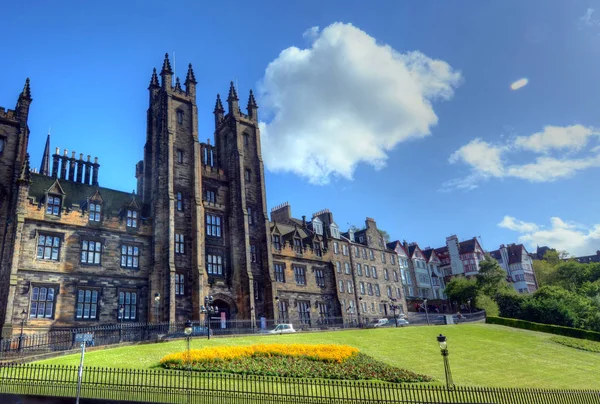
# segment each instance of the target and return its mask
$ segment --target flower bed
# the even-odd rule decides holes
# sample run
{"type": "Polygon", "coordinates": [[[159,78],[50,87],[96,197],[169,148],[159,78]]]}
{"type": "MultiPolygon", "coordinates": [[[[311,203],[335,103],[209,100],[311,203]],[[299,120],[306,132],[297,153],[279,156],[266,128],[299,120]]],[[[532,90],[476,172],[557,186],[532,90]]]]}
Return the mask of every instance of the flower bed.
{"type": "Polygon", "coordinates": [[[358,348],[342,345],[270,344],[257,344],[259,345],[206,348],[190,351],[189,360],[187,352],[181,352],[168,355],[161,360],[161,366],[170,369],[190,369],[203,372],[219,372],[289,377],[362,380],[373,379],[394,382],[421,382],[432,381],[430,377],[387,365],[359,352],[358,348]]]}

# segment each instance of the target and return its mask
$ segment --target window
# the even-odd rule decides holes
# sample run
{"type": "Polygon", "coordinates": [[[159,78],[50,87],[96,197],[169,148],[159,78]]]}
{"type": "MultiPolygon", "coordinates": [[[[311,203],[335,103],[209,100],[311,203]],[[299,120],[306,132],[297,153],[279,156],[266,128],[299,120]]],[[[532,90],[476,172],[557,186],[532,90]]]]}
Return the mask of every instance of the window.
{"type": "Polygon", "coordinates": [[[253,281],[254,301],[255,300],[260,300],[260,298],[259,294],[260,290],[258,281],[253,281]]]}
{"type": "Polygon", "coordinates": [[[350,268],[350,264],[347,262],[345,262],[344,265],[345,269],[345,273],[347,274],[351,274],[350,268]]]}
{"type": "MultiPolygon", "coordinates": [[[[396,296],[397,298],[401,298],[401,290],[400,288],[396,288],[396,296]]],[[[402,307],[401,305],[400,308],[402,307]]]]}
{"type": "Polygon", "coordinates": [[[316,234],[321,235],[323,234],[323,230],[322,223],[316,219],[317,220],[313,220],[312,225],[313,225],[313,229],[316,234]]]}
{"type": "Polygon", "coordinates": [[[37,258],[46,260],[59,261],[59,256],[61,240],[60,237],[48,235],[40,234],[38,237],[38,243],[37,258]]]}
{"type": "Polygon", "coordinates": [[[363,313],[366,313],[367,311],[367,304],[368,303],[364,302],[362,304],[363,309],[363,313]]]}
{"type": "Polygon", "coordinates": [[[297,238],[294,238],[293,243],[294,241],[294,249],[296,253],[301,254],[303,253],[302,243],[301,239],[297,238]]]}
{"type": "Polygon", "coordinates": [[[60,215],[61,207],[61,198],[56,196],[51,196],[49,195],[48,197],[46,209],[46,214],[49,215],[59,216],[60,215]]]}
{"type": "Polygon", "coordinates": [[[184,275],[185,274],[177,273],[175,275],[175,294],[179,296],[185,295],[184,294],[185,288],[184,275]]]}
{"type": "Polygon", "coordinates": [[[257,262],[257,258],[256,245],[252,245],[254,244],[250,245],[250,251],[251,261],[252,263],[256,263],[257,262]]]}
{"type": "Polygon", "coordinates": [[[381,259],[382,263],[386,264],[384,263],[386,263],[386,259],[385,254],[383,251],[381,254],[381,259]]]}
{"type": "Polygon", "coordinates": [[[285,282],[285,274],[284,270],[285,268],[284,264],[276,263],[274,264],[275,280],[277,282],[285,282]]]}
{"type": "Polygon", "coordinates": [[[370,277],[370,273],[369,266],[365,264],[364,267],[364,272],[366,277],[370,277]]]}
{"type": "Polygon", "coordinates": [[[367,283],[367,291],[369,296],[372,296],[373,294],[373,287],[371,283],[367,283]]]}
{"type": "Polygon", "coordinates": [[[376,279],[378,278],[377,271],[376,267],[372,267],[372,276],[375,280],[376,279]]]}
{"type": "Polygon", "coordinates": [[[93,320],[97,319],[98,309],[98,290],[92,289],[79,289],[77,297],[76,316],[77,319],[93,320]]]}
{"type": "Polygon", "coordinates": [[[121,250],[121,267],[132,268],[139,268],[139,249],[137,246],[129,245],[122,245],[121,250]]]}
{"type": "Polygon", "coordinates": [[[427,275],[422,274],[418,274],[418,279],[420,283],[426,283],[424,284],[428,283],[428,279],[427,275]]]}
{"type": "Polygon", "coordinates": [[[338,239],[340,238],[340,234],[339,229],[336,224],[332,224],[330,227],[331,232],[331,236],[334,238],[338,239]]]}
{"type": "Polygon", "coordinates": [[[317,306],[319,314],[319,320],[320,324],[327,324],[328,322],[328,308],[327,304],[323,303],[317,303],[317,306]]]}
{"type": "Polygon", "coordinates": [[[399,280],[397,271],[393,271],[393,278],[395,282],[399,282],[397,281],[399,280]]]}
{"type": "Polygon", "coordinates": [[[369,254],[370,260],[374,260],[375,258],[374,259],[374,254],[373,250],[369,250],[369,254]]]}
{"type": "Polygon", "coordinates": [[[415,296],[414,294],[414,290],[412,286],[411,286],[407,289],[409,289],[409,296],[415,296]]]}
{"type": "Polygon", "coordinates": [[[341,262],[337,261],[336,262],[336,269],[337,273],[341,273],[341,262]]]}
{"type": "Polygon", "coordinates": [[[378,284],[375,284],[374,286],[375,290],[375,294],[376,296],[380,296],[380,288],[378,284]]]}
{"type": "Polygon", "coordinates": [[[127,291],[120,291],[119,294],[119,303],[118,320],[136,320],[137,316],[137,292],[127,291]],[[121,308],[123,309],[121,314],[121,308]]]}
{"type": "Polygon", "coordinates": [[[362,255],[363,259],[366,259],[367,257],[366,249],[364,247],[362,250],[362,255]]]}
{"type": "Polygon", "coordinates": [[[89,221],[94,222],[100,222],[101,212],[101,205],[98,203],[90,203],[89,214],[89,221]]]}
{"type": "Polygon", "coordinates": [[[100,259],[101,257],[101,251],[102,247],[100,242],[94,241],[82,240],[81,249],[81,263],[90,264],[95,264],[97,265],[101,263],[100,259]]]}
{"type": "Polygon", "coordinates": [[[325,287],[325,282],[324,271],[321,269],[316,269],[315,272],[315,277],[317,286],[324,287],[325,287]]]}
{"type": "Polygon", "coordinates": [[[390,299],[391,298],[393,297],[392,290],[390,286],[387,286],[387,295],[390,299]]]}
{"type": "Polygon", "coordinates": [[[248,220],[248,224],[250,225],[254,225],[257,221],[256,212],[252,207],[248,206],[247,208],[248,220]]]}
{"type": "Polygon", "coordinates": [[[289,311],[288,313],[289,302],[286,300],[280,300],[278,304],[279,310],[279,322],[282,323],[289,323],[289,311]]]}
{"type": "Polygon", "coordinates": [[[353,294],[353,286],[352,281],[347,281],[347,293],[351,294],[352,292],[353,294]]]}
{"type": "Polygon", "coordinates": [[[38,286],[34,286],[32,290],[29,314],[29,318],[53,318],[53,313],[55,297],[57,290],[55,287],[38,286]]]}
{"type": "Polygon", "coordinates": [[[339,254],[339,246],[338,242],[334,242],[333,245],[334,249],[334,253],[337,254],[339,254]]]}
{"type": "Polygon", "coordinates": [[[205,200],[210,203],[215,204],[216,202],[216,193],[214,190],[210,190],[206,189],[205,192],[205,200]]]}
{"type": "Polygon", "coordinates": [[[365,293],[365,287],[364,282],[361,281],[359,284],[360,293],[364,295],[365,293]]]}
{"type": "Polygon", "coordinates": [[[393,254],[390,255],[390,260],[392,265],[395,265],[395,258],[393,254]]]}
{"type": "Polygon", "coordinates": [[[181,192],[177,192],[176,196],[177,200],[176,201],[176,205],[177,211],[183,211],[183,196],[181,192]]]}
{"type": "Polygon", "coordinates": [[[375,304],[373,301],[371,304],[371,309],[372,313],[375,313],[375,304]]]}
{"type": "Polygon", "coordinates": [[[183,111],[179,110],[178,109],[176,113],[177,117],[177,122],[178,124],[182,124],[183,122],[183,111]]]}
{"type": "Polygon", "coordinates": [[[249,135],[246,133],[244,133],[243,136],[244,146],[247,147],[249,146],[249,135]]]}
{"type": "Polygon", "coordinates": [[[305,268],[303,267],[298,266],[294,266],[294,271],[296,283],[299,285],[305,285],[306,283],[305,268]]]}
{"type": "Polygon", "coordinates": [[[360,276],[362,276],[362,271],[361,264],[359,263],[355,264],[357,265],[357,274],[360,276]]]}
{"type": "Polygon", "coordinates": [[[273,245],[276,250],[281,250],[281,240],[280,235],[273,235],[272,237],[273,245]]]}
{"type": "Polygon", "coordinates": [[[182,150],[180,149],[178,149],[176,153],[177,153],[177,161],[179,164],[183,163],[183,156],[184,154],[182,150]]]}
{"type": "Polygon", "coordinates": [[[251,182],[251,170],[249,169],[245,169],[245,181],[247,182],[251,182]]]}
{"type": "Polygon", "coordinates": [[[223,262],[222,256],[218,255],[209,254],[208,256],[207,254],[207,270],[208,274],[213,275],[223,275],[223,262]]]}
{"type": "Polygon", "coordinates": [[[385,280],[389,280],[389,276],[388,271],[387,269],[384,269],[384,278],[385,280]]]}
{"type": "Polygon", "coordinates": [[[2,137],[0,137],[0,153],[2,153],[5,147],[6,141],[6,139],[2,137]]]}
{"type": "Polygon", "coordinates": [[[321,257],[322,255],[321,243],[319,242],[315,242],[313,245],[313,250],[316,256],[317,256],[321,257]]]}
{"type": "Polygon", "coordinates": [[[221,229],[221,218],[218,216],[210,214],[206,214],[206,227],[207,235],[215,237],[221,237],[222,232],[221,229]]]}
{"type": "Polygon", "coordinates": [[[345,244],[343,244],[342,247],[342,252],[344,256],[347,256],[348,254],[348,246],[345,244]]]}
{"type": "Polygon", "coordinates": [[[384,305],[380,303],[379,306],[379,313],[383,313],[384,309],[384,305]]]}
{"type": "Polygon", "coordinates": [[[344,291],[344,282],[343,280],[339,280],[338,283],[338,288],[340,293],[343,293],[344,291]]]}
{"type": "Polygon", "coordinates": [[[175,252],[178,254],[183,254],[185,253],[184,240],[184,235],[182,234],[175,234],[175,252]]]}
{"type": "Polygon", "coordinates": [[[300,324],[301,323],[302,324],[310,325],[310,302],[306,301],[297,301],[300,324]]]}
{"type": "Polygon", "coordinates": [[[138,212],[134,210],[127,210],[127,227],[129,227],[136,228],[138,223],[138,212]]]}
{"type": "Polygon", "coordinates": [[[359,257],[360,255],[359,247],[357,246],[355,246],[355,257],[359,257]]]}

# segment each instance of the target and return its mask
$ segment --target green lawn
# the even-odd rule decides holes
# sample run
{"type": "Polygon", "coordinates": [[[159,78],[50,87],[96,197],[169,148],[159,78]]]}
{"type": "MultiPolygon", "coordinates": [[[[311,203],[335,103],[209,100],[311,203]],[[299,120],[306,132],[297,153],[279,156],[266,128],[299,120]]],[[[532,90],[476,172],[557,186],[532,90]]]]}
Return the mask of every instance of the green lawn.
{"type": "MultiPolygon", "coordinates": [[[[578,389],[600,389],[600,354],[578,350],[550,341],[553,335],[495,325],[477,324],[463,324],[450,326],[392,328],[284,335],[204,339],[192,339],[192,349],[208,346],[237,345],[278,342],[287,343],[332,343],[347,344],[359,348],[362,352],[391,365],[432,376],[439,382],[444,381],[443,364],[436,338],[440,332],[448,337],[449,358],[454,380],[457,385],[471,385],[497,387],[524,387],[578,389]]],[[[187,347],[184,339],[172,342],[97,350],[86,353],[86,365],[91,366],[147,369],[157,367],[161,358],[166,354],[183,350],[187,347]]],[[[38,363],[79,365],[79,355],[70,355],[43,361],[38,363]]]]}

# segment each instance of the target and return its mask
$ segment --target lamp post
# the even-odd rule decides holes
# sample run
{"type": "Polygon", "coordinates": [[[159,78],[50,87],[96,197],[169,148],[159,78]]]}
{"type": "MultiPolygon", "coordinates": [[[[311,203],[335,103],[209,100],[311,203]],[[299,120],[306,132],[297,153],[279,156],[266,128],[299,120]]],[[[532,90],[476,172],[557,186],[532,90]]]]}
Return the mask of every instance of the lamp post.
{"type": "Polygon", "coordinates": [[[468,302],[469,313],[471,313],[471,299],[468,299],[467,304],[468,302]]]}
{"type": "Polygon", "coordinates": [[[275,323],[278,324],[279,322],[280,311],[279,302],[279,296],[276,296],[275,299],[276,304],[277,308],[277,316],[275,320],[275,323]]]}
{"type": "Polygon", "coordinates": [[[191,390],[190,386],[191,376],[191,363],[190,346],[191,336],[193,329],[193,325],[191,320],[186,320],[185,325],[184,332],[187,338],[187,357],[188,379],[188,402],[191,402],[191,390]]]}
{"type": "Polygon", "coordinates": [[[24,309],[21,313],[21,317],[22,317],[21,321],[20,334],[18,344],[18,352],[22,352],[23,347],[23,343],[24,323],[25,323],[27,316],[27,311],[25,310],[24,309]]]}
{"type": "Polygon", "coordinates": [[[440,334],[437,338],[438,343],[441,351],[441,354],[443,358],[444,366],[446,380],[447,390],[454,390],[454,385],[448,359],[447,339],[444,335],[440,334]]]}
{"type": "Polygon", "coordinates": [[[430,325],[430,323],[428,313],[428,307],[427,302],[428,304],[428,299],[426,298],[425,297],[423,303],[425,310],[427,322],[428,325],[430,325]]]}
{"type": "Polygon", "coordinates": [[[160,293],[156,293],[154,298],[155,304],[155,322],[158,323],[159,321],[159,313],[160,297],[161,299],[160,293]]]}
{"type": "Polygon", "coordinates": [[[125,305],[121,304],[118,310],[119,314],[120,327],[119,332],[119,341],[121,344],[122,340],[122,329],[124,314],[124,306],[125,305]]]}
{"type": "Polygon", "coordinates": [[[395,327],[398,327],[398,321],[396,313],[396,311],[398,308],[397,303],[396,305],[397,299],[395,298],[391,298],[392,303],[391,306],[391,307],[393,311],[395,323],[395,327]]]}
{"type": "Polygon", "coordinates": [[[213,296],[205,296],[204,300],[205,304],[201,308],[201,313],[205,314],[207,323],[208,331],[208,338],[210,341],[211,328],[210,315],[218,314],[219,310],[217,306],[213,305],[214,301],[213,296]]]}
{"type": "Polygon", "coordinates": [[[252,334],[256,333],[255,332],[255,319],[256,321],[254,314],[255,314],[254,311],[255,310],[253,306],[252,305],[250,309],[251,319],[251,324],[252,334]]]}

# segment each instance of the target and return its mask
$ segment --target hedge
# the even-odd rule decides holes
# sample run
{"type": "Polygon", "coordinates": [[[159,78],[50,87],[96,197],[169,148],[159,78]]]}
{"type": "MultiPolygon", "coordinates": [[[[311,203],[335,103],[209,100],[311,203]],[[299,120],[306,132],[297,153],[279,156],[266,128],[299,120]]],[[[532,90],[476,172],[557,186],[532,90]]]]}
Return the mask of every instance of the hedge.
{"type": "Polygon", "coordinates": [[[548,333],[566,336],[575,338],[591,340],[600,342],[600,332],[589,331],[582,329],[561,326],[538,323],[515,319],[511,318],[495,317],[488,316],[485,323],[502,325],[511,327],[524,329],[548,333]]]}

